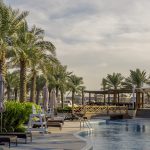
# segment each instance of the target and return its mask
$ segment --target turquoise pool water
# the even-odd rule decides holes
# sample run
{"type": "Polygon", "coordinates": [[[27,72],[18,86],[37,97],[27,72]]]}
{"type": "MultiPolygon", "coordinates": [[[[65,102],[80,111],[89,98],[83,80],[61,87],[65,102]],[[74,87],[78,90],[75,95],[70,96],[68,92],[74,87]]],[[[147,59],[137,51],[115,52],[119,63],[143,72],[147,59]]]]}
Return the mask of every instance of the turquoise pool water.
{"type": "Polygon", "coordinates": [[[114,121],[106,120],[106,123],[97,124],[93,124],[94,131],[90,134],[82,134],[86,139],[90,140],[93,146],[93,150],[150,150],[150,120],[142,119],[133,119],[135,120],[129,119],[131,120],[120,120],[114,121]]]}

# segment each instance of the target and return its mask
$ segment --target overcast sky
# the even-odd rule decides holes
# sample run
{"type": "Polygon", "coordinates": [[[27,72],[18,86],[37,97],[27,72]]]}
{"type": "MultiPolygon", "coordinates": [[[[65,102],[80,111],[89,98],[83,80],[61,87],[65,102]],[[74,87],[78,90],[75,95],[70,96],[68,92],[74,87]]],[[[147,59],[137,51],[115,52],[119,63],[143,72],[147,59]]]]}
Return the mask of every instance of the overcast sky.
{"type": "Polygon", "coordinates": [[[52,42],[56,47],[57,51],[57,55],[62,64],[68,66],[68,70],[74,72],[75,74],[84,78],[84,82],[87,89],[95,90],[100,88],[101,79],[107,75],[116,72],[122,73],[125,77],[129,75],[129,70],[139,68],[150,73],[150,4],[150,0],[4,0],[14,8],[18,8],[21,10],[28,10],[30,14],[27,19],[30,25],[36,25],[44,29],[46,33],[46,38],[52,42]]]}

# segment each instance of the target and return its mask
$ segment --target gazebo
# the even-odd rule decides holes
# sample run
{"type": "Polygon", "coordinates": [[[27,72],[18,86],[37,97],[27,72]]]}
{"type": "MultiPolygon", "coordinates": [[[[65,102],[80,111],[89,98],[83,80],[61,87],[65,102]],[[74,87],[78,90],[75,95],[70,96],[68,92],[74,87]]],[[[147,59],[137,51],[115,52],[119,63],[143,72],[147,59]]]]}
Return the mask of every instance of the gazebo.
{"type": "Polygon", "coordinates": [[[131,105],[133,109],[144,108],[145,101],[144,100],[144,94],[149,91],[150,93],[150,88],[136,88],[134,91],[129,89],[119,89],[115,90],[111,89],[107,90],[102,90],[96,91],[86,90],[82,91],[82,105],[85,105],[85,94],[88,94],[88,105],[115,105],[120,106],[124,105],[130,107],[131,105]],[[124,94],[129,94],[131,96],[135,95],[136,96],[131,98],[133,99],[129,99],[131,100],[126,102],[127,101],[122,102],[121,100],[121,96],[124,94]],[[98,101],[98,95],[101,95],[101,98],[104,100],[102,101],[98,101]],[[92,95],[94,95],[94,103],[92,100],[92,95]],[[115,97],[115,101],[112,101],[112,97],[114,99],[115,97]],[[110,96],[114,95],[113,96],[113,97],[110,96]]]}

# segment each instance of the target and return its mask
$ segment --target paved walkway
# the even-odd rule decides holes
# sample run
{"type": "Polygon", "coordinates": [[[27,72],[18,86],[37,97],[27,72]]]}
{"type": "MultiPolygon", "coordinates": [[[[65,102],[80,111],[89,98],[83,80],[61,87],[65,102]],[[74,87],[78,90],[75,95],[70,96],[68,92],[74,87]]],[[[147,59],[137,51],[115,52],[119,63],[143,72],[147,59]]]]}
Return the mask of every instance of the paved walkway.
{"type": "MultiPolygon", "coordinates": [[[[65,122],[61,131],[60,132],[59,128],[53,127],[49,128],[49,132],[52,132],[49,134],[43,134],[45,135],[37,134],[37,133],[33,135],[33,141],[32,143],[24,144],[18,143],[18,145],[17,147],[13,146],[12,145],[11,150],[80,150],[84,147],[86,146],[86,142],[74,136],[73,133],[80,131],[80,126],[79,122],[72,122],[66,121],[68,122],[65,122]]],[[[20,140],[23,142],[24,142],[22,139],[20,140]]]]}

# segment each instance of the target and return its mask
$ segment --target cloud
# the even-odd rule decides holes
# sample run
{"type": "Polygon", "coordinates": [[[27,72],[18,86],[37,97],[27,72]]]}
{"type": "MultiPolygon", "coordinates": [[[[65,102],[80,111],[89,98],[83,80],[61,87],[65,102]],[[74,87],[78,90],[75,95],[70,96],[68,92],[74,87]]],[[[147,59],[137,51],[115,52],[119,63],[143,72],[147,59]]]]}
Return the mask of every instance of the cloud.
{"type": "Polygon", "coordinates": [[[130,69],[140,68],[142,69],[149,70],[150,42],[150,22],[149,18],[150,10],[150,1],[146,0],[114,0],[94,0],[90,1],[84,0],[34,0],[4,0],[9,4],[11,4],[14,8],[18,8],[21,10],[29,10],[30,14],[28,17],[28,21],[31,27],[34,23],[39,27],[43,28],[46,32],[46,38],[54,43],[57,49],[57,54],[62,63],[69,66],[67,67],[76,74],[84,77],[85,83],[88,89],[99,89],[101,78],[105,77],[108,73],[119,72],[126,76],[128,75],[130,69]]]}

